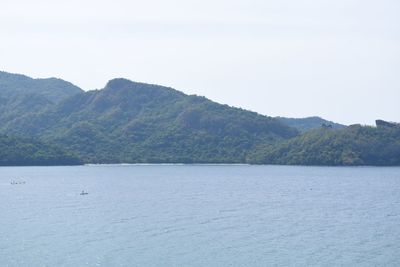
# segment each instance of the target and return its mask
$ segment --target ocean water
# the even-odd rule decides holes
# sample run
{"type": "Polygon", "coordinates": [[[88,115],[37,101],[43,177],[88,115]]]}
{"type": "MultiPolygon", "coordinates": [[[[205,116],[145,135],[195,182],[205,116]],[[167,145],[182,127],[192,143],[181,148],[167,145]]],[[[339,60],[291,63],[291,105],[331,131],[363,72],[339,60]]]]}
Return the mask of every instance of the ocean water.
{"type": "Polygon", "coordinates": [[[357,167],[347,168],[267,166],[156,165],[101,165],[95,166],[61,167],[0,167],[0,266],[400,266],[400,168],[357,167]],[[82,190],[88,191],[88,195],[79,195],[82,190]],[[10,181],[22,182],[12,185],[10,181]]]}

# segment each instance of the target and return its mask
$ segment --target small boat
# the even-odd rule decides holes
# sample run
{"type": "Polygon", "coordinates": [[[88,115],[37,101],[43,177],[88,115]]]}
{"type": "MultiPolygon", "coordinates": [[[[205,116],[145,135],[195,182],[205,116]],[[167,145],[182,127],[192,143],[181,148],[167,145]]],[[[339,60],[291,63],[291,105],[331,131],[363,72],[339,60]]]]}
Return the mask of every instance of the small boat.
{"type": "Polygon", "coordinates": [[[84,191],[83,189],[81,193],[79,194],[81,195],[86,195],[90,193],[84,191]]]}
{"type": "Polygon", "coordinates": [[[17,181],[13,180],[9,183],[12,185],[25,184],[26,184],[26,181],[17,181]]]}

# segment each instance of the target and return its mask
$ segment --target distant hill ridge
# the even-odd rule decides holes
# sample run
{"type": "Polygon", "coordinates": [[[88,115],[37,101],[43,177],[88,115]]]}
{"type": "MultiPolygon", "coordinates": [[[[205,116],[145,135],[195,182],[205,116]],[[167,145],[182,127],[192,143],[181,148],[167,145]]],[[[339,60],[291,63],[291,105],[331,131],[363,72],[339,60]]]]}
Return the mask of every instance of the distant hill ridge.
{"type": "Polygon", "coordinates": [[[37,94],[42,96],[55,103],[75,94],[83,92],[83,90],[69,82],[56,78],[34,79],[24,75],[20,74],[14,74],[2,71],[0,71],[0,97],[7,98],[14,97],[18,96],[22,94],[37,94]]]}
{"type": "Polygon", "coordinates": [[[386,122],[381,120],[377,120],[377,127],[356,125],[338,129],[326,128],[314,129],[294,138],[265,147],[261,147],[252,151],[249,156],[249,161],[260,164],[300,165],[345,166],[371,165],[378,166],[400,166],[400,128],[399,124],[386,122]]]}
{"type": "Polygon", "coordinates": [[[338,129],[347,127],[344,125],[340,124],[330,121],[324,119],[320,117],[314,116],[310,117],[302,118],[295,118],[275,117],[281,122],[289,126],[294,127],[300,131],[302,132],[306,132],[315,129],[323,127],[321,126],[336,128],[338,129]]]}
{"type": "Polygon", "coordinates": [[[33,137],[49,143],[53,143],[77,154],[86,162],[96,163],[140,162],[244,163],[247,152],[259,143],[271,142],[296,136],[299,131],[281,123],[277,120],[257,113],[212,102],[204,97],[188,95],[168,87],[130,81],[126,79],[118,78],[109,81],[104,89],[77,93],[55,103],[47,105],[45,109],[30,113],[26,112],[4,124],[0,129],[3,133],[33,137]]]}
{"type": "MultiPolygon", "coordinates": [[[[57,147],[58,150],[45,149],[41,156],[52,155],[54,150],[60,153],[59,163],[67,162],[69,155],[75,155],[80,162],[89,163],[244,163],[267,164],[330,165],[400,165],[400,128],[398,124],[377,120],[377,127],[372,127],[356,125],[347,127],[318,117],[300,118],[273,118],[246,110],[216,103],[204,97],[185,94],[172,88],[158,85],[135,82],[123,78],[111,79],[103,89],[86,92],[68,82],[58,79],[32,79],[26,76],[1,72],[0,78],[0,134],[7,135],[11,138],[22,138],[31,142],[39,142],[41,146],[57,147]]],[[[0,159],[7,163],[7,154],[2,153],[0,159]]]]}

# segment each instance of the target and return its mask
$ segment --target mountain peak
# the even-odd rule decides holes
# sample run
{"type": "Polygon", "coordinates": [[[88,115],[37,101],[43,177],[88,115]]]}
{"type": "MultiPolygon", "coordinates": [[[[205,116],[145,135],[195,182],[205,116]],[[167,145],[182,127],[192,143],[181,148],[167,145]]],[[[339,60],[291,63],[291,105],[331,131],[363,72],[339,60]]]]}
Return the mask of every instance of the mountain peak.
{"type": "Polygon", "coordinates": [[[115,78],[110,80],[109,80],[105,88],[116,89],[128,86],[134,84],[134,82],[128,79],[122,78],[115,78]]]}
{"type": "Polygon", "coordinates": [[[122,78],[116,78],[109,81],[104,88],[104,92],[110,93],[114,95],[119,93],[120,94],[127,94],[126,97],[128,97],[128,95],[138,97],[138,95],[144,95],[151,98],[148,99],[149,101],[152,98],[166,97],[168,98],[173,97],[180,97],[185,96],[185,94],[172,88],[155,84],[152,84],[140,82],[135,82],[128,79],[122,78]]]}

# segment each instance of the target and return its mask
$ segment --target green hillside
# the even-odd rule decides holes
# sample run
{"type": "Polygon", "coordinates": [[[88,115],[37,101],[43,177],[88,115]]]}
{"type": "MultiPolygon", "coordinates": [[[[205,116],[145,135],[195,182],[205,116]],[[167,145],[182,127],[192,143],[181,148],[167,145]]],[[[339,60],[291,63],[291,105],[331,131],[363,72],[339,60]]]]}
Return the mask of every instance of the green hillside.
{"type": "Polygon", "coordinates": [[[39,141],[25,138],[10,137],[8,136],[0,135],[0,166],[37,165],[77,165],[83,163],[76,157],[69,153],[67,153],[58,147],[47,145],[39,141]]]}
{"type": "Polygon", "coordinates": [[[24,75],[18,74],[14,74],[0,71],[0,97],[4,99],[12,99],[16,97],[20,97],[26,94],[30,95],[37,94],[50,101],[56,103],[66,98],[78,93],[79,93],[83,90],[69,82],[60,79],[54,78],[38,79],[34,79],[24,75]]]}
{"type": "Polygon", "coordinates": [[[400,165],[400,126],[393,124],[381,125],[379,123],[377,127],[355,125],[340,129],[321,128],[317,130],[313,130],[295,138],[279,143],[256,148],[249,156],[248,160],[253,163],[264,164],[303,165],[330,165],[334,166],[343,165],[376,165],[381,166],[400,165]]]}
{"type": "Polygon", "coordinates": [[[290,138],[299,134],[296,130],[282,124],[273,118],[260,115],[256,113],[215,103],[203,97],[186,95],[171,88],[155,85],[134,82],[124,79],[113,79],[104,89],[77,94],[38,114],[29,114],[14,120],[2,130],[7,133],[17,135],[26,134],[58,145],[77,154],[86,162],[106,163],[125,162],[176,162],[231,163],[244,162],[247,154],[256,144],[290,138]]]}
{"type": "Polygon", "coordinates": [[[7,137],[3,147],[3,157],[6,161],[11,157],[14,161],[33,162],[28,164],[64,164],[72,153],[85,163],[243,163],[270,164],[323,165],[400,165],[400,138],[399,125],[378,120],[377,127],[370,127],[357,125],[348,127],[316,117],[297,119],[280,117],[276,118],[261,115],[257,113],[216,103],[204,97],[188,95],[168,87],[135,82],[120,78],[109,81],[104,89],[85,92],[70,83],[57,79],[33,79],[23,75],[0,72],[0,134],[28,138],[21,140],[15,137],[7,137]],[[32,143],[38,152],[31,158],[32,143]],[[15,146],[10,140],[14,139],[22,144],[15,146]],[[49,156],[47,160],[43,159],[45,155],[49,156]]]}

